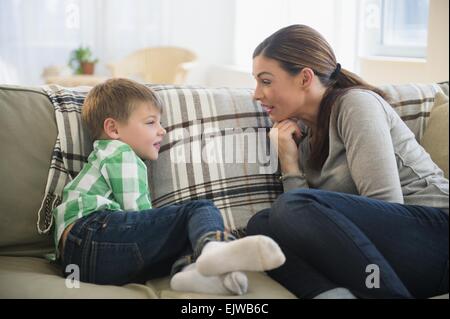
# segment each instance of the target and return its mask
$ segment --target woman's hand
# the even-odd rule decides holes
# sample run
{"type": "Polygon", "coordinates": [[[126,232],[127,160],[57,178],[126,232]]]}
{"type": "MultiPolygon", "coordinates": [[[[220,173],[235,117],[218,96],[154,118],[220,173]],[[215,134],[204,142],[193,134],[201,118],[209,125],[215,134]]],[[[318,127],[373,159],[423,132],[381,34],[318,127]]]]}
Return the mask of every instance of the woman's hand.
{"type": "Polygon", "coordinates": [[[298,125],[294,120],[289,119],[279,122],[275,122],[269,134],[270,139],[276,148],[278,152],[278,156],[280,161],[282,173],[285,174],[296,174],[300,173],[299,164],[299,160],[298,147],[296,141],[300,139],[302,135],[301,131],[298,125]]]}

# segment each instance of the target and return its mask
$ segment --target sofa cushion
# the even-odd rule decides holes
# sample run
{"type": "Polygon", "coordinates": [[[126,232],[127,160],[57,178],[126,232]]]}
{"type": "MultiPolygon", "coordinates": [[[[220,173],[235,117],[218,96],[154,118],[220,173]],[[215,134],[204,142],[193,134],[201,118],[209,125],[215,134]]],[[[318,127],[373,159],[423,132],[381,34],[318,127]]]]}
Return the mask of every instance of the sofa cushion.
{"type": "Polygon", "coordinates": [[[247,273],[249,281],[249,290],[245,296],[204,294],[171,291],[169,283],[170,278],[166,277],[149,281],[145,284],[129,284],[122,286],[98,285],[80,282],[80,288],[67,288],[65,280],[61,275],[59,266],[53,264],[42,258],[0,256],[0,299],[17,298],[43,298],[47,299],[60,298],[128,298],[140,299],[171,298],[239,298],[255,299],[260,298],[283,298],[290,299],[296,297],[265,274],[261,272],[251,272],[247,273]]]}
{"type": "Polygon", "coordinates": [[[446,82],[442,82],[438,83],[439,86],[443,94],[447,96],[448,98],[449,94],[449,83],[447,80],[446,82]]]}
{"type": "Polygon", "coordinates": [[[81,282],[79,288],[67,288],[65,280],[61,275],[59,267],[41,258],[25,257],[14,257],[0,256],[0,299],[13,298],[43,298],[47,299],[62,298],[127,298],[140,299],[157,298],[156,292],[149,286],[137,284],[130,284],[122,286],[98,285],[85,283],[81,282]]]}
{"type": "Polygon", "coordinates": [[[282,186],[275,174],[278,168],[276,153],[269,150],[270,145],[267,133],[273,125],[263,110],[252,98],[252,89],[231,89],[219,88],[215,89],[162,86],[153,86],[164,103],[164,111],[161,121],[167,132],[157,161],[149,163],[149,182],[154,206],[158,207],[196,199],[211,199],[221,211],[226,226],[240,234],[239,230],[243,229],[252,215],[263,209],[268,208],[282,191],[282,186]]]}
{"type": "MultiPolygon", "coordinates": [[[[167,85],[150,85],[163,100],[164,110],[161,121],[168,133],[163,142],[158,161],[147,163],[149,167],[149,184],[152,196],[152,203],[154,207],[176,204],[195,199],[212,199],[220,209],[226,226],[236,233],[246,225],[249,218],[258,211],[268,207],[282,191],[282,186],[275,176],[278,166],[275,152],[267,152],[270,145],[267,133],[272,124],[260,106],[252,100],[252,91],[247,89],[211,89],[188,87],[178,87],[167,85]]],[[[76,97],[68,90],[52,90],[51,99],[59,109],[62,103],[70,108],[82,104],[87,91],[79,92],[76,97]]],[[[80,145],[79,150],[88,150],[87,142],[80,138],[80,134],[69,134],[72,138],[69,144],[80,145]]],[[[59,180],[55,178],[50,185],[56,184],[59,180]]],[[[78,152],[83,158],[89,155],[78,152]]]]}
{"type": "Polygon", "coordinates": [[[0,203],[2,204],[0,218],[0,255],[15,255],[40,256],[52,250],[52,237],[39,235],[36,228],[37,215],[43,196],[52,152],[57,132],[53,108],[48,98],[40,89],[14,86],[0,86],[0,144],[2,148],[2,164],[0,168],[0,203]]]}
{"type": "Polygon", "coordinates": [[[421,143],[430,155],[432,159],[444,172],[444,176],[448,179],[449,161],[449,98],[442,93],[436,93],[435,103],[432,109],[429,121],[424,133],[421,143]]]}
{"type": "MultiPolygon", "coordinates": [[[[239,229],[245,226],[249,218],[259,210],[270,207],[271,202],[282,192],[281,184],[275,179],[275,169],[264,171],[260,162],[248,163],[252,155],[264,153],[265,131],[269,130],[272,124],[259,105],[252,100],[252,90],[238,89],[207,89],[201,88],[193,89],[162,86],[154,87],[163,99],[166,111],[162,120],[168,132],[158,161],[150,164],[150,184],[152,189],[153,201],[156,207],[199,198],[212,199],[222,212],[226,225],[232,229],[239,229]],[[235,151],[239,154],[245,154],[244,162],[235,160],[228,164],[225,156],[235,151]],[[246,146],[241,142],[226,144],[228,131],[238,140],[248,137],[251,142],[246,146]],[[205,160],[205,153],[213,154],[218,148],[223,150],[218,162],[205,160]]],[[[436,84],[387,85],[380,87],[387,95],[388,101],[420,141],[426,126],[436,93],[444,91],[446,83],[436,84]]],[[[267,166],[272,169],[276,165],[267,166]]],[[[276,160],[270,159],[275,164],[276,160]]]]}
{"type": "Polygon", "coordinates": [[[394,85],[386,85],[379,87],[387,94],[386,99],[402,119],[415,135],[417,141],[420,142],[424,133],[430,114],[432,108],[434,104],[435,93],[448,91],[448,81],[447,83],[435,84],[416,84],[394,85]]]}
{"type": "Polygon", "coordinates": [[[231,295],[216,295],[174,291],[170,289],[170,278],[168,277],[152,280],[147,282],[146,285],[157,291],[160,298],[165,299],[205,299],[209,298],[242,299],[242,298],[249,299],[294,299],[296,297],[286,289],[263,272],[247,272],[249,285],[247,294],[241,296],[231,295]]]}

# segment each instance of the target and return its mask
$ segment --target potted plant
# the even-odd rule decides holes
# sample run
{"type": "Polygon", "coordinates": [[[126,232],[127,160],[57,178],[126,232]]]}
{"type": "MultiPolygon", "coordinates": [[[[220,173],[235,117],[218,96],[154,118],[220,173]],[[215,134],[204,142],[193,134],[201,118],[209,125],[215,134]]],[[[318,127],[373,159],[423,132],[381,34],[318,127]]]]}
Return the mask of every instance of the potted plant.
{"type": "Polygon", "coordinates": [[[80,46],[80,47],[76,49],[71,52],[69,62],[69,66],[74,70],[75,74],[93,74],[94,72],[95,65],[98,61],[98,59],[94,59],[91,51],[89,47],[80,46]]]}

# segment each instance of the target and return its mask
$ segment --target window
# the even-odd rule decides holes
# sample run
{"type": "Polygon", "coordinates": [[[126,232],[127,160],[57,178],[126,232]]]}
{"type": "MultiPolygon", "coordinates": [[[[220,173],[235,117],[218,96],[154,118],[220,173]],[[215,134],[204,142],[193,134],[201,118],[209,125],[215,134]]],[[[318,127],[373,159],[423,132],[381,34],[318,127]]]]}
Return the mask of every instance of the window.
{"type": "Polygon", "coordinates": [[[162,0],[134,0],[132,5],[124,5],[122,0],[66,0],[62,1],[53,0],[30,1],[26,0],[0,0],[0,61],[2,81],[7,83],[18,82],[24,85],[36,85],[43,84],[41,74],[45,67],[52,66],[66,66],[71,51],[80,45],[89,45],[96,56],[101,61],[96,69],[99,74],[108,74],[105,64],[119,59],[133,51],[143,47],[158,45],[162,42],[161,22],[162,0]]]}
{"type": "Polygon", "coordinates": [[[363,19],[364,25],[364,35],[363,42],[366,55],[390,56],[401,57],[422,58],[426,58],[427,37],[429,4],[429,0],[369,0],[365,2],[363,19]]]}

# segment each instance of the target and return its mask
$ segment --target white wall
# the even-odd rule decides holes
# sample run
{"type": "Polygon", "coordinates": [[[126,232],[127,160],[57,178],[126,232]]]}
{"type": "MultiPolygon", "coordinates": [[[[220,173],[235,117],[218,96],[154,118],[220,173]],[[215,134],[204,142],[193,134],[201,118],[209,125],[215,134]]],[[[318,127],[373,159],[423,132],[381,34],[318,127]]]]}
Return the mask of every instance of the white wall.
{"type": "Polygon", "coordinates": [[[196,52],[202,63],[232,64],[233,60],[234,36],[234,14],[235,0],[164,0],[164,23],[163,28],[165,33],[163,37],[164,44],[180,46],[188,48],[196,52]]]}
{"type": "Polygon", "coordinates": [[[430,10],[429,35],[427,56],[428,68],[428,78],[433,81],[449,81],[449,0],[430,0],[430,10]]]}
{"type": "Polygon", "coordinates": [[[379,58],[381,57],[361,57],[360,62],[360,75],[366,80],[374,85],[387,84],[398,84],[415,82],[418,83],[425,83],[445,81],[449,80],[449,0],[430,0],[429,26],[428,31],[427,58],[423,59],[379,58]]]}
{"type": "MultiPolygon", "coordinates": [[[[184,47],[189,49],[196,53],[199,58],[195,66],[189,70],[185,82],[191,85],[214,86],[221,86],[226,80],[217,82],[209,77],[216,75],[221,66],[233,64],[234,60],[235,4],[235,0],[164,0],[163,17],[163,41],[162,45],[170,45],[184,47]]],[[[229,81],[234,81],[233,75],[229,81]]]]}
{"type": "Polygon", "coordinates": [[[251,70],[252,61],[251,56],[256,46],[266,38],[281,28],[293,24],[303,24],[311,26],[323,35],[334,49],[337,58],[343,67],[350,70],[355,70],[356,52],[356,28],[357,0],[277,0],[249,0],[241,1],[237,0],[236,4],[235,55],[234,61],[236,65],[251,70]]]}

